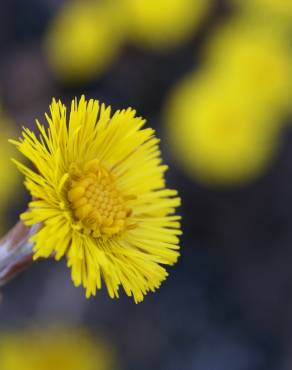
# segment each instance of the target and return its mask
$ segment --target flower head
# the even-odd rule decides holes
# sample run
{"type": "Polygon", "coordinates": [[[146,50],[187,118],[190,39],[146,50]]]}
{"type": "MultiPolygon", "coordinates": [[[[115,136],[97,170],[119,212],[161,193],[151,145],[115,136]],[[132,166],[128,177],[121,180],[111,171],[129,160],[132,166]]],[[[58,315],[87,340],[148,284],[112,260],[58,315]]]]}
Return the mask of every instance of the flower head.
{"type": "Polygon", "coordinates": [[[111,64],[121,48],[123,34],[116,8],[110,2],[102,3],[88,1],[72,0],[61,7],[59,11],[52,20],[47,29],[44,46],[49,64],[56,76],[60,79],[66,82],[79,82],[85,80],[89,80],[100,74],[104,73],[111,64]]]}
{"type": "Polygon", "coordinates": [[[23,330],[19,331],[2,332],[0,338],[0,346],[1,370],[50,370],[54,369],[71,370],[108,370],[116,368],[114,357],[111,350],[107,346],[104,341],[95,338],[82,328],[70,328],[54,327],[52,328],[23,330]]]}
{"type": "Polygon", "coordinates": [[[264,112],[248,100],[237,90],[221,84],[221,82],[213,80],[211,76],[200,75],[202,76],[190,76],[177,86],[169,99],[166,114],[167,132],[175,154],[182,166],[192,177],[209,186],[220,186],[244,184],[253,180],[263,173],[272,161],[278,141],[279,125],[275,123],[275,117],[268,111],[264,112]]]}
{"type": "Polygon", "coordinates": [[[292,10],[292,4],[290,0],[230,0],[237,6],[239,6],[239,9],[249,12],[257,17],[257,20],[264,16],[265,21],[273,20],[273,22],[277,22],[278,24],[282,23],[282,27],[287,22],[291,28],[292,10]]]}
{"type": "Polygon", "coordinates": [[[86,297],[96,294],[96,288],[100,289],[103,279],[111,297],[118,297],[121,284],[127,295],[132,296],[136,302],[142,301],[144,296],[149,290],[154,291],[167,276],[167,271],[160,265],[173,265],[178,257],[179,216],[174,215],[175,209],[180,203],[176,190],[165,189],[164,173],[167,167],[161,163],[158,141],[151,128],[142,129],[145,121],[135,115],[135,110],[129,109],[115,112],[111,117],[110,108],[93,100],[87,102],[83,96],[79,102],[72,100],[71,111],[67,122],[65,106],[60,102],[53,101],[50,108],[51,116],[46,115],[49,126],[47,130],[37,121],[39,137],[29,130],[24,128],[21,140],[13,142],[24,155],[31,161],[35,168],[31,169],[16,161],[19,168],[25,175],[25,184],[34,199],[29,205],[29,210],[21,216],[27,225],[41,223],[41,229],[33,236],[34,248],[34,258],[48,257],[54,254],[57,261],[65,255],[72,270],[72,280],[76,286],[83,285],[86,289],[86,297]]]}
{"type": "Polygon", "coordinates": [[[213,69],[217,75],[221,77],[225,84],[229,83],[232,87],[237,89],[237,91],[248,90],[250,97],[254,102],[254,105],[263,106],[267,109],[273,108],[280,111],[287,110],[291,110],[292,88],[292,60],[290,51],[286,40],[282,39],[276,32],[252,24],[247,21],[240,21],[236,19],[216,30],[214,37],[209,43],[207,49],[207,65],[213,69]]]}
{"type": "Polygon", "coordinates": [[[142,46],[154,49],[168,49],[176,46],[183,42],[188,41],[199,27],[207,15],[213,3],[213,0],[162,0],[158,1],[154,0],[123,0],[121,8],[123,13],[125,13],[125,19],[128,26],[130,38],[142,46]]]}
{"type": "MultiPolygon", "coordinates": [[[[8,142],[8,139],[14,131],[12,128],[12,123],[9,117],[5,113],[0,105],[0,127],[1,131],[0,140],[0,167],[2,174],[6,175],[1,177],[0,192],[0,205],[1,215],[5,216],[5,212],[15,194],[15,192],[21,185],[20,177],[18,172],[11,162],[6,159],[13,155],[13,151],[11,147],[8,142]]],[[[7,225],[7,217],[1,217],[0,228],[0,233],[4,232],[7,225]]]]}

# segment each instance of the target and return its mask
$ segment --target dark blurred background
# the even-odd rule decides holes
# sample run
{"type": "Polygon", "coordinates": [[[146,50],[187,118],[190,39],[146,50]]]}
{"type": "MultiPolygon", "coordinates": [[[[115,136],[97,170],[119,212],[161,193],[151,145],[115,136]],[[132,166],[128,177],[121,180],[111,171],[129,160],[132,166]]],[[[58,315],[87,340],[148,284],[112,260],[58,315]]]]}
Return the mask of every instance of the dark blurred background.
{"type": "MultiPolygon", "coordinates": [[[[292,66],[289,43],[292,38],[292,7],[288,0],[226,1],[197,0],[185,1],[167,18],[168,9],[172,1],[156,1],[158,8],[141,0],[139,10],[132,3],[140,0],[77,2],[52,0],[0,1],[0,90],[2,159],[3,165],[0,190],[1,230],[3,234],[17,221],[29,198],[13,166],[4,163],[17,154],[6,143],[7,137],[18,137],[22,125],[33,127],[35,118],[43,120],[53,96],[68,104],[75,95],[98,99],[117,108],[134,107],[157,131],[162,140],[163,159],[170,166],[167,185],[178,189],[182,199],[183,235],[181,243],[181,257],[177,265],[169,269],[170,276],[157,293],[147,295],[143,303],[136,305],[126,297],[111,301],[103,288],[94,299],[85,300],[83,289],[74,289],[65,261],[58,263],[48,260],[35,263],[32,267],[3,288],[0,306],[0,370],[103,369],[97,353],[92,367],[74,361],[78,346],[67,353],[58,343],[59,335],[49,342],[50,351],[36,350],[37,356],[44,356],[35,363],[20,350],[22,346],[16,339],[6,346],[9,336],[26,338],[26,351],[35,346],[32,331],[43,337],[56,325],[62,331],[81,327],[104,344],[114,359],[108,370],[291,370],[292,366],[292,144],[289,85],[277,93],[281,101],[271,114],[271,103],[258,103],[253,94],[252,102],[273,116],[273,137],[269,139],[269,158],[252,173],[246,172],[234,181],[232,166],[228,164],[228,175],[221,176],[204,162],[204,155],[196,157],[196,151],[183,142],[173,145],[173,133],[195,125],[199,120],[178,112],[170,123],[165,113],[170,105],[170,96],[180,82],[191,76],[196,90],[196,76],[204,72],[213,76],[223,75],[219,88],[225,81],[224,73],[211,72],[206,51],[226,23],[237,29],[236,23],[248,25],[242,29],[277,39],[287,52],[285,63],[292,66]],[[57,360],[66,355],[74,359],[68,366],[57,360]],[[54,345],[63,353],[50,362],[49,358],[54,356],[54,345]],[[189,163],[197,157],[205,171],[189,163]],[[1,364],[4,357],[15,357],[6,365],[1,364]],[[143,27],[143,14],[148,16],[143,27]],[[190,159],[184,159],[185,150],[190,159]],[[82,12],[84,6],[92,7],[82,12]]],[[[245,97],[240,87],[230,88],[240,102],[245,97]]],[[[222,35],[221,51],[224,59],[231,60],[222,35]]],[[[256,135],[265,136],[269,128],[261,126],[256,135]]],[[[243,149],[249,153],[254,142],[247,141],[243,149]]],[[[270,86],[269,69],[262,79],[270,86]]],[[[233,170],[238,173],[242,164],[238,159],[233,170]]],[[[191,95],[182,99],[192,106],[191,95]]],[[[228,66],[225,72],[229,80],[232,68],[228,66]]],[[[284,81],[292,79],[287,68],[284,81]]],[[[217,165],[224,166],[230,155],[217,165]]],[[[252,59],[256,52],[252,49],[248,57],[252,59]]],[[[260,98],[263,92],[259,89],[256,93],[260,98]]],[[[271,50],[268,42],[267,58],[271,50]]],[[[215,144],[210,150],[218,150],[215,144]]]]}

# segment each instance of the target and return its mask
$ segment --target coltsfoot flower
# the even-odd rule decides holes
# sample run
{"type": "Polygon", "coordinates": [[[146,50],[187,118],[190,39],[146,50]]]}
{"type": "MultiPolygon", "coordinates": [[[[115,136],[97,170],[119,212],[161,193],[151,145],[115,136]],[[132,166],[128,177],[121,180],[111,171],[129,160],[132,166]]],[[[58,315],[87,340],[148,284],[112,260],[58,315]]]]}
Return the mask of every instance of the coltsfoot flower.
{"type": "Polygon", "coordinates": [[[292,9],[292,2],[289,0],[229,0],[237,6],[238,6],[240,11],[247,11],[247,14],[251,14],[259,20],[263,17],[267,24],[267,20],[270,27],[271,23],[275,22],[283,28],[287,23],[291,29],[292,9]]]}
{"type": "Polygon", "coordinates": [[[86,297],[96,294],[96,290],[101,288],[103,279],[111,298],[118,297],[121,284],[127,295],[133,297],[136,303],[142,301],[145,294],[158,288],[168,274],[162,265],[173,265],[177,260],[180,229],[179,217],[173,213],[180,202],[176,191],[165,188],[164,174],[167,168],[161,161],[157,139],[152,128],[142,128],[146,122],[141,118],[135,116],[135,111],[130,109],[118,111],[111,115],[111,108],[94,100],[86,101],[83,95],[78,104],[77,98],[72,103],[68,121],[65,107],[61,102],[53,101],[50,107],[51,116],[47,115],[48,129],[36,121],[40,136],[25,128],[19,141],[12,141],[23,155],[33,163],[35,169],[31,169],[18,161],[14,161],[25,176],[25,184],[33,198],[22,218],[27,225],[40,224],[40,229],[32,238],[34,245],[34,259],[47,258],[53,255],[57,261],[66,255],[75,286],[83,285],[86,290],[86,297]]]}
{"type": "Polygon", "coordinates": [[[190,75],[176,86],[169,99],[165,114],[167,136],[176,158],[186,173],[196,180],[207,186],[220,188],[243,185],[254,181],[267,171],[272,163],[277,152],[279,139],[281,132],[280,126],[274,115],[268,109],[264,111],[246,98],[245,92],[227,86],[219,79],[214,79],[212,74],[190,75]]]}
{"type": "Polygon", "coordinates": [[[112,2],[107,2],[71,0],[62,5],[48,26],[45,36],[44,44],[44,48],[48,63],[56,78],[66,83],[79,83],[85,81],[90,81],[101,74],[105,73],[119,53],[122,46],[123,38],[123,27],[120,23],[120,17],[117,13],[116,8],[112,2]]]}
{"type": "Polygon", "coordinates": [[[193,35],[197,30],[206,18],[210,11],[214,2],[213,0],[162,0],[158,1],[154,0],[123,0],[120,7],[128,28],[129,38],[142,47],[159,50],[170,49],[190,40],[193,35]]]}
{"type": "Polygon", "coordinates": [[[7,141],[8,139],[14,131],[13,127],[13,123],[3,110],[0,103],[0,127],[1,131],[0,140],[0,166],[1,172],[6,175],[2,177],[0,188],[0,221],[0,234],[4,233],[7,229],[7,220],[6,213],[9,206],[11,206],[11,201],[14,196],[16,191],[18,191],[21,185],[20,177],[18,172],[11,162],[6,159],[12,156],[13,152],[12,148],[7,141]]]}
{"type": "Polygon", "coordinates": [[[1,331],[0,342],[1,370],[50,370],[54,369],[71,370],[113,370],[118,368],[115,354],[111,346],[99,337],[96,338],[84,328],[65,327],[53,326],[53,327],[33,329],[26,329],[10,331],[1,331]]]}
{"type": "Polygon", "coordinates": [[[216,30],[214,37],[207,46],[206,65],[214,71],[223,81],[225,85],[228,83],[240,93],[243,90],[248,90],[250,97],[254,102],[255,106],[263,106],[267,109],[281,112],[286,111],[291,111],[292,87],[292,60],[290,51],[287,40],[280,37],[278,33],[272,31],[251,23],[236,19],[216,30]]]}

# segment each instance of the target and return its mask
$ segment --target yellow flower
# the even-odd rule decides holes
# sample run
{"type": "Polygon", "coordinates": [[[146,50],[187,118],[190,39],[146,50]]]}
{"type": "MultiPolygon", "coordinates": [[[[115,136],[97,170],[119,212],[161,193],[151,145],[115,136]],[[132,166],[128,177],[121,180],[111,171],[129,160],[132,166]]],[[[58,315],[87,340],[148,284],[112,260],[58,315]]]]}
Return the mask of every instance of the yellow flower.
{"type": "Polygon", "coordinates": [[[123,35],[115,9],[110,3],[98,4],[94,2],[88,1],[73,0],[65,4],[55,16],[48,28],[45,40],[45,50],[49,64],[59,79],[71,82],[89,80],[99,74],[103,73],[110,65],[120,49],[122,36],[123,35]]]}
{"type": "Polygon", "coordinates": [[[194,31],[198,28],[211,6],[213,0],[162,0],[158,1],[154,0],[123,0],[121,3],[121,11],[125,13],[129,31],[129,37],[140,45],[156,49],[170,48],[176,46],[180,43],[186,41],[191,38],[194,31]]]}
{"type": "Polygon", "coordinates": [[[228,83],[239,92],[242,90],[248,91],[251,99],[258,106],[263,105],[269,109],[273,108],[278,109],[290,109],[292,96],[292,57],[286,42],[277,35],[264,28],[258,27],[246,22],[236,20],[221,29],[217,29],[215,36],[210,42],[207,50],[207,65],[213,69],[221,79],[228,83]]]}
{"type": "Polygon", "coordinates": [[[136,302],[142,301],[144,296],[149,290],[154,291],[167,276],[167,271],[160,265],[173,265],[178,257],[179,216],[174,215],[175,209],[180,203],[176,190],[165,189],[164,173],[167,167],[161,164],[160,152],[158,146],[159,141],[151,128],[142,129],[145,121],[135,115],[135,111],[129,109],[115,112],[111,117],[110,107],[106,107],[91,99],[87,104],[83,95],[79,102],[72,100],[71,111],[67,122],[65,105],[54,100],[50,108],[51,116],[46,115],[49,126],[48,131],[37,121],[40,138],[28,129],[24,129],[22,139],[14,142],[20,151],[33,163],[35,170],[30,169],[17,161],[18,168],[26,175],[26,186],[35,200],[30,203],[28,211],[22,217],[26,224],[42,223],[42,228],[33,236],[34,248],[34,258],[47,257],[54,253],[57,261],[66,254],[72,273],[72,280],[76,286],[83,285],[86,289],[86,296],[95,295],[103,279],[111,297],[118,297],[119,286],[122,285],[127,295],[132,296],[136,302]]]}
{"type": "Polygon", "coordinates": [[[280,27],[280,23],[287,23],[287,22],[291,23],[292,15],[292,2],[289,0],[230,0],[241,9],[246,10],[260,19],[263,17],[267,20],[272,20],[270,21],[277,22],[280,27]]]}
{"type": "Polygon", "coordinates": [[[265,114],[254,106],[235,90],[231,90],[207,77],[202,75],[200,79],[191,75],[177,87],[170,98],[167,109],[166,117],[169,139],[178,160],[189,175],[205,184],[214,186],[242,184],[251,181],[262,173],[270,163],[274,153],[278,126],[274,122],[274,118],[265,114]]]}
{"type": "Polygon", "coordinates": [[[110,370],[115,368],[113,354],[102,341],[98,341],[83,329],[63,328],[45,328],[41,330],[26,330],[7,332],[2,332],[0,336],[0,348],[1,370],[51,370],[55,369],[70,370],[110,370]]]}
{"type": "MultiPolygon", "coordinates": [[[[2,174],[6,174],[1,177],[0,190],[0,205],[1,215],[5,214],[10,203],[13,196],[15,196],[16,189],[20,187],[21,183],[18,171],[17,171],[13,165],[8,159],[12,157],[13,153],[11,146],[8,142],[8,139],[14,131],[12,129],[12,123],[0,107],[0,127],[1,131],[0,142],[0,167],[2,174]]],[[[6,223],[7,222],[6,217],[1,216],[0,231],[0,233],[4,232],[6,223]]]]}

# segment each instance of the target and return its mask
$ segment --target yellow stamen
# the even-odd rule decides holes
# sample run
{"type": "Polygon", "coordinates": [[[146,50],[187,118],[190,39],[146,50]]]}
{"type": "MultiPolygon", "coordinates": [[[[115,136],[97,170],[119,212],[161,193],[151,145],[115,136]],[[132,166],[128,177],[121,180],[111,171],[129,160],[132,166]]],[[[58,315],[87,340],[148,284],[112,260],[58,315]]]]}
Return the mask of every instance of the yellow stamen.
{"type": "Polygon", "coordinates": [[[91,233],[93,237],[110,237],[119,234],[127,229],[127,218],[130,217],[132,211],[127,204],[128,199],[133,199],[136,197],[130,196],[123,197],[116,187],[114,177],[102,166],[98,160],[94,159],[85,163],[82,167],[78,167],[75,163],[72,167],[70,186],[67,197],[72,209],[73,214],[76,219],[82,223],[87,232],[91,233]]]}

